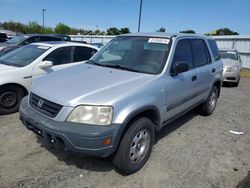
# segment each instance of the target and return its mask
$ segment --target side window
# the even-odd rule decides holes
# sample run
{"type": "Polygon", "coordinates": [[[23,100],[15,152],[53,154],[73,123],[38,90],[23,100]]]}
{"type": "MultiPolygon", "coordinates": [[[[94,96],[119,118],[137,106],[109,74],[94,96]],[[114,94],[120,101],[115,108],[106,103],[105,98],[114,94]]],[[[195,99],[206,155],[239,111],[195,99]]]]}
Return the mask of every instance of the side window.
{"type": "Polygon", "coordinates": [[[74,62],[85,61],[90,59],[97,51],[98,50],[92,49],[94,48],[84,47],[76,46],[74,52],[74,62]]]}
{"type": "Polygon", "coordinates": [[[211,62],[210,55],[209,57],[209,52],[207,48],[206,43],[205,44],[204,40],[198,39],[193,39],[192,41],[191,39],[191,44],[194,58],[194,62],[196,67],[204,65],[211,62]]]}
{"type": "Polygon", "coordinates": [[[73,58],[73,47],[64,47],[57,49],[52,52],[46,57],[42,60],[52,61],[54,66],[59,65],[67,64],[68,63],[72,63],[74,59],[73,58]]]}
{"type": "Polygon", "coordinates": [[[172,63],[180,62],[184,62],[188,64],[189,68],[189,69],[193,68],[193,61],[191,48],[189,40],[180,40],[177,44],[174,55],[172,63]]]}
{"type": "Polygon", "coordinates": [[[58,37],[42,36],[41,41],[61,41],[62,39],[58,37]]]}
{"type": "Polygon", "coordinates": [[[209,39],[211,40],[208,40],[210,47],[212,51],[214,57],[216,61],[220,59],[220,57],[218,47],[215,40],[209,39]]]}
{"type": "Polygon", "coordinates": [[[40,37],[36,36],[32,36],[34,37],[30,37],[22,42],[21,44],[24,45],[37,42],[40,42],[40,37]]]}

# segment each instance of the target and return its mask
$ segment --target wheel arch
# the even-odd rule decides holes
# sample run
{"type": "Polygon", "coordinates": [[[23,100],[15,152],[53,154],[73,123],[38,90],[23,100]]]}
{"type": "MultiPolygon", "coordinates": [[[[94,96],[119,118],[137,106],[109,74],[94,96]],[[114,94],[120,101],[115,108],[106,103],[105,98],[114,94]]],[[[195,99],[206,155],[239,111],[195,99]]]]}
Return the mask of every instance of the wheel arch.
{"type": "Polygon", "coordinates": [[[129,114],[129,115],[125,120],[122,125],[122,129],[121,127],[120,132],[118,135],[119,135],[116,141],[116,148],[114,152],[116,151],[123,137],[128,129],[132,124],[134,122],[138,119],[142,117],[146,117],[148,118],[152,121],[155,126],[155,131],[158,131],[160,127],[161,118],[160,117],[160,113],[156,106],[148,106],[135,110],[129,114]]]}
{"type": "Polygon", "coordinates": [[[216,80],[213,85],[214,86],[216,86],[218,91],[218,98],[220,95],[221,85],[221,83],[222,85],[221,80],[216,80]]]}
{"type": "Polygon", "coordinates": [[[0,88],[7,87],[17,87],[21,89],[22,89],[23,93],[24,91],[25,96],[29,94],[28,93],[27,87],[26,89],[23,85],[16,83],[6,83],[8,84],[4,84],[0,86],[0,88]]]}

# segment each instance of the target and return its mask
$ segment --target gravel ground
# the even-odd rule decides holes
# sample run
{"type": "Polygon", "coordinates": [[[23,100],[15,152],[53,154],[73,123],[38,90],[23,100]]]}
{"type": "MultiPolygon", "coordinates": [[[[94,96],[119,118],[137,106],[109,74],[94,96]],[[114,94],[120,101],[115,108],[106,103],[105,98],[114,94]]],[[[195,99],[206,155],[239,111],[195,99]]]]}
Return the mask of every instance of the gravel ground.
{"type": "Polygon", "coordinates": [[[109,159],[103,159],[80,156],[69,153],[59,152],[39,142],[34,134],[24,128],[18,118],[18,114],[9,115],[0,117],[0,187],[130,187],[191,187],[225,187],[229,188],[238,186],[241,181],[240,188],[250,186],[250,155],[250,79],[242,79],[238,88],[224,86],[214,114],[208,117],[203,117],[197,114],[193,111],[180,118],[163,129],[157,136],[157,142],[153,149],[152,154],[146,166],[137,173],[130,176],[123,176],[115,171],[109,159]],[[243,131],[245,135],[236,135],[229,133],[230,130],[243,131]]]}

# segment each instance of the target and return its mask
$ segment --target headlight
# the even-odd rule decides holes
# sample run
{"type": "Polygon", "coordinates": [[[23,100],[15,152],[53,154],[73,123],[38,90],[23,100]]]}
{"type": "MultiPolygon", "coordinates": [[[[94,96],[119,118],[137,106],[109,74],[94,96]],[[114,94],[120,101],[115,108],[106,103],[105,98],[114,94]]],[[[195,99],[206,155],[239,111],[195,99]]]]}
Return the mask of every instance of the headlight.
{"type": "Polygon", "coordinates": [[[78,106],[73,110],[67,119],[67,121],[72,122],[80,123],[84,124],[101,125],[107,125],[111,124],[113,112],[113,108],[112,107],[104,106],[78,106]]]}
{"type": "Polygon", "coordinates": [[[226,72],[230,72],[237,71],[238,67],[239,66],[236,66],[232,67],[228,67],[226,71],[226,72]]]}

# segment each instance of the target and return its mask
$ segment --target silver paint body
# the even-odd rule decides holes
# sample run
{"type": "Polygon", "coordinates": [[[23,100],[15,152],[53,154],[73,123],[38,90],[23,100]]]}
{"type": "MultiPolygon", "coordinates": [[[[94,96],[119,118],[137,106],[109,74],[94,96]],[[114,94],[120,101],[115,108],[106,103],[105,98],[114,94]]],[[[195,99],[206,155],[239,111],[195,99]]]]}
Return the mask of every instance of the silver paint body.
{"type": "MultiPolygon", "coordinates": [[[[56,117],[51,119],[64,122],[75,107],[81,105],[103,105],[112,106],[114,110],[112,123],[117,124],[123,124],[130,115],[138,111],[151,107],[157,110],[160,116],[160,126],[175,116],[197,104],[206,100],[212,87],[216,80],[221,80],[222,72],[222,64],[221,60],[215,61],[211,50],[205,36],[179,34],[172,37],[172,46],[164,68],[160,74],[154,75],[132,72],[110,68],[87,64],[82,64],[52,73],[36,80],[32,86],[31,91],[41,97],[59,104],[63,105],[62,109],[56,117]],[[199,38],[204,40],[207,44],[212,61],[212,63],[201,67],[197,67],[173,77],[170,74],[170,67],[177,42],[182,39],[193,39],[199,38]],[[188,96],[194,96],[193,98],[171,110],[168,110],[168,107],[177,103],[188,96]],[[197,80],[193,82],[191,78],[196,74],[197,80]],[[211,72],[212,69],[216,69],[214,73],[211,72]],[[197,93],[201,93],[197,96],[195,96],[197,93]]],[[[174,35],[166,34],[143,34],[130,34],[130,36],[137,35],[141,36],[164,37],[169,38],[174,35]]]]}

